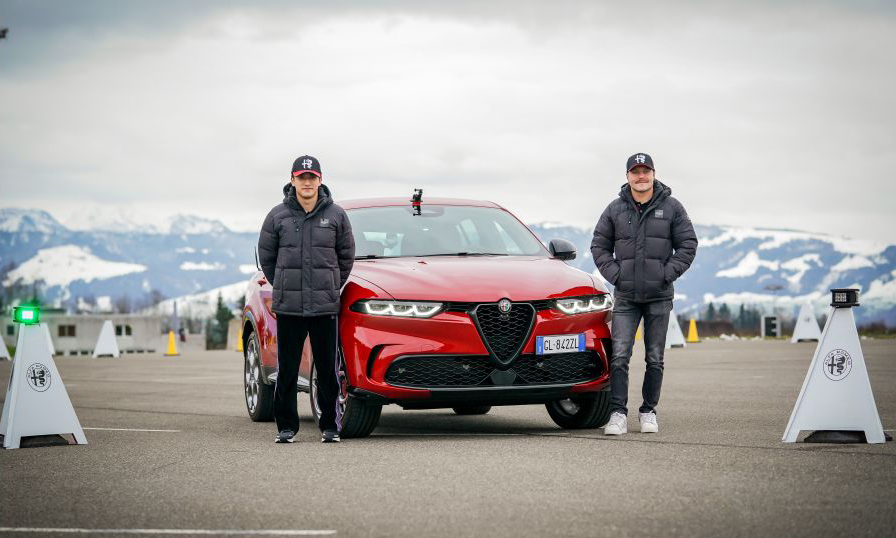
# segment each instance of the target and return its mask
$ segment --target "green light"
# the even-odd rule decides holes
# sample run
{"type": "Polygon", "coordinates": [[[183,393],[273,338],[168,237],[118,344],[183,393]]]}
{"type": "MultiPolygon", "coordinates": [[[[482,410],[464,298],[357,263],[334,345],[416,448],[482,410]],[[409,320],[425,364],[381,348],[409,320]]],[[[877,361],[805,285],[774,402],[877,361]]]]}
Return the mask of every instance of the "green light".
{"type": "Polygon", "coordinates": [[[14,322],[28,325],[37,324],[39,323],[40,315],[40,311],[39,307],[31,306],[20,306],[14,308],[13,317],[14,322]]]}

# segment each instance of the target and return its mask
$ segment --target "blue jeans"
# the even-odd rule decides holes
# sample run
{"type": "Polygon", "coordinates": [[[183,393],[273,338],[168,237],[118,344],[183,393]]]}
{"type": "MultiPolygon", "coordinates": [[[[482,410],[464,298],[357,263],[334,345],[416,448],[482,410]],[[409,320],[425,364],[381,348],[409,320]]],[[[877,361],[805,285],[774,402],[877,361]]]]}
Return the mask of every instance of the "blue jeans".
{"type": "Polygon", "coordinates": [[[612,327],[612,356],[610,360],[610,372],[611,392],[610,411],[627,414],[627,408],[629,377],[629,365],[636,332],[642,317],[644,321],[643,337],[646,351],[646,369],[642,389],[643,402],[639,409],[641,413],[655,412],[660,395],[664,367],[663,362],[666,336],[672,304],[671,300],[646,303],[639,303],[616,297],[613,310],[612,327]]]}

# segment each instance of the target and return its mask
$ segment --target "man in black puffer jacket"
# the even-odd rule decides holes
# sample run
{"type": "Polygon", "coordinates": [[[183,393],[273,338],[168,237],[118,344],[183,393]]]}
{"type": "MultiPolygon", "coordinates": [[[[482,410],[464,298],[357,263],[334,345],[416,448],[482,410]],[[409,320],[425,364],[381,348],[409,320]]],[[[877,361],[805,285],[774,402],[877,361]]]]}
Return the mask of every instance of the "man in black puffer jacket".
{"type": "Polygon", "coordinates": [[[627,432],[628,369],[637,327],[643,317],[646,369],[642,390],[643,402],[639,410],[641,432],[648,433],[658,432],[656,410],[662,382],[665,341],[674,292],[673,282],[688,269],[696,254],[697,238],[694,229],[682,204],[671,196],[671,189],[655,179],[654,165],[650,155],[639,153],[629,157],[627,164],[627,183],[623,185],[618,197],[604,210],[595,228],[591,249],[595,263],[601,274],[614,288],[614,302],[612,326],[612,355],[610,361],[611,400],[609,421],[604,430],[606,435],[620,435],[627,432]]]}
{"type": "Polygon", "coordinates": [[[273,287],[272,310],[277,314],[278,372],[274,401],[274,415],[278,430],[277,442],[292,442],[300,426],[297,408],[297,381],[299,364],[306,336],[310,336],[317,381],[317,391],[320,408],[319,426],[322,432],[322,442],[339,442],[336,408],[338,386],[335,372],[338,341],[338,319],[341,288],[348,278],[354,261],[354,243],[350,222],[344,210],[333,202],[329,189],[322,182],[320,163],[312,156],[302,156],[294,161],[290,182],[283,187],[284,199],[268,213],[263,224],[258,243],[259,260],[264,274],[273,287]]]}

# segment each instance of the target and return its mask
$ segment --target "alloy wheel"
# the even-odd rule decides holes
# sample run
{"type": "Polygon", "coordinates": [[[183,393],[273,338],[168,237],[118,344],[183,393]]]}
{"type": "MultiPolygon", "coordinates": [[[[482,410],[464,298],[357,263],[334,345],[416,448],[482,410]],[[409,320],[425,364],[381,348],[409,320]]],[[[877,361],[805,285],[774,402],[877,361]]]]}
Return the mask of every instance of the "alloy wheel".
{"type": "Polygon", "coordinates": [[[258,398],[260,378],[260,369],[258,357],[258,344],[254,337],[249,339],[246,349],[244,365],[244,379],[245,393],[247,408],[250,414],[255,414],[258,404],[258,398]]]}
{"type": "MultiPolygon", "coordinates": [[[[348,385],[344,357],[340,348],[337,354],[336,374],[338,387],[337,402],[337,411],[339,417],[344,416],[348,397],[348,385]]],[[[318,378],[316,368],[312,368],[311,383],[310,382],[311,399],[315,408],[316,416],[320,417],[321,411],[318,396],[317,382],[318,378]]]]}

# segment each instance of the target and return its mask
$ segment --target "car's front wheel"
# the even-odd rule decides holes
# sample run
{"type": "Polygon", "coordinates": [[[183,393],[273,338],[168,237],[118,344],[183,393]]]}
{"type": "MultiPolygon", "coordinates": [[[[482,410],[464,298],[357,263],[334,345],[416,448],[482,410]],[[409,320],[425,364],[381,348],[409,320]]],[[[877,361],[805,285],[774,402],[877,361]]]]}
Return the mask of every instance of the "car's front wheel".
{"type": "Polygon", "coordinates": [[[550,402],[546,404],[547,412],[557,425],[565,429],[574,429],[595,428],[605,425],[609,419],[610,391],[602,391],[592,395],[563,399],[550,402]]]}
{"type": "MultiPolygon", "coordinates": [[[[341,415],[341,421],[340,436],[344,438],[358,438],[368,436],[375,428],[381,415],[382,405],[371,403],[348,394],[348,385],[343,354],[341,348],[338,354],[337,379],[339,390],[337,396],[337,413],[341,415]]],[[[310,405],[315,422],[320,422],[321,409],[318,397],[316,369],[312,360],[311,371],[310,394],[310,405]]]]}
{"type": "Polygon", "coordinates": [[[248,414],[253,422],[267,422],[273,420],[273,408],[274,386],[265,384],[262,375],[260,356],[260,348],[257,336],[254,330],[248,334],[244,349],[244,386],[245,398],[248,414]]]}

